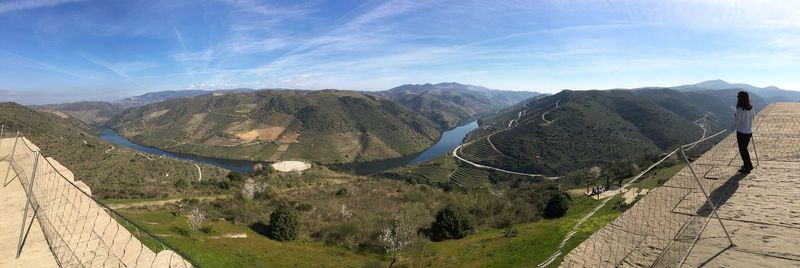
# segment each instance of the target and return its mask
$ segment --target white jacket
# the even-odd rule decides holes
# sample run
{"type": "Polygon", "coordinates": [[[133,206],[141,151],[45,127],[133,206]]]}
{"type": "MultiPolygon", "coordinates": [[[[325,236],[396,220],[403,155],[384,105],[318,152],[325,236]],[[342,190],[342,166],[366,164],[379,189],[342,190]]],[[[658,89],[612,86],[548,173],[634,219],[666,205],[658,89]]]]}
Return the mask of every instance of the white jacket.
{"type": "Polygon", "coordinates": [[[741,107],[737,107],[735,115],[735,123],[734,127],[737,132],[748,134],[752,134],[752,124],[755,114],[753,110],[745,110],[741,107]]]}

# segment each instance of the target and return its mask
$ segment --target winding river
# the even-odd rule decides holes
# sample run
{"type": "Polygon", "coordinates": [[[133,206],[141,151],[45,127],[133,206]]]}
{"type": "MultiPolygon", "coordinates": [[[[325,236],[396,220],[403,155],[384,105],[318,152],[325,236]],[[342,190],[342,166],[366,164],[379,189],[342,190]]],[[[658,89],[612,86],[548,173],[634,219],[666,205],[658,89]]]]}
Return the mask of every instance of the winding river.
{"type": "MultiPolygon", "coordinates": [[[[407,165],[415,164],[427,161],[448,153],[461,144],[466,135],[478,127],[477,120],[444,132],[438,142],[431,147],[421,153],[392,159],[376,161],[335,165],[339,169],[346,170],[361,175],[376,173],[390,169],[407,165]]],[[[155,148],[136,144],[121,136],[114,129],[106,128],[101,131],[101,138],[113,144],[127,147],[140,152],[212,165],[227,169],[245,173],[251,171],[255,161],[235,160],[212,158],[170,152],[155,148]]]]}
{"type": "Polygon", "coordinates": [[[258,162],[252,161],[223,159],[204,157],[170,152],[155,148],[136,144],[121,136],[113,129],[109,128],[106,128],[102,130],[100,137],[102,139],[119,146],[124,146],[137,151],[144,153],[172,158],[217,166],[226,169],[246,173],[252,171],[253,166],[258,162]]]}

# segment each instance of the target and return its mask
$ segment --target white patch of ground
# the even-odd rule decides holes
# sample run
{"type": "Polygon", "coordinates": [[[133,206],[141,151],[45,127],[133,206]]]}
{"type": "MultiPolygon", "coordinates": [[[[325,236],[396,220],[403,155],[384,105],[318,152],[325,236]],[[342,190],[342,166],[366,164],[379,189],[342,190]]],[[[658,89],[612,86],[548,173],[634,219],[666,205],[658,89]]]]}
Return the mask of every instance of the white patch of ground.
{"type": "Polygon", "coordinates": [[[150,113],[144,116],[145,119],[148,120],[154,119],[163,115],[170,111],[170,109],[164,109],[153,112],[150,113]]]}
{"type": "Polygon", "coordinates": [[[302,161],[283,161],[276,163],[272,164],[272,167],[276,170],[282,172],[287,172],[302,171],[310,168],[311,166],[310,164],[302,161]]]}

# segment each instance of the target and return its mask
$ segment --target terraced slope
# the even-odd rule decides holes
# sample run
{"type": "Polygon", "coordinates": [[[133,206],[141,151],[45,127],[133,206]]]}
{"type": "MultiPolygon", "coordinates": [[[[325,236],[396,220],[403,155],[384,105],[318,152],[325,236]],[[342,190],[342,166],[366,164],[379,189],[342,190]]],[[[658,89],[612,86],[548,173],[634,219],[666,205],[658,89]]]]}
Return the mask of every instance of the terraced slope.
{"type": "Polygon", "coordinates": [[[176,152],[230,159],[261,160],[302,159],[327,164],[379,160],[399,157],[417,153],[431,146],[441,136],[441,130],[437,125],[418,114],[391,100],[356,92],[331,90],[317,91],[277,91],[269,90],[247,93],[202,95],[190,98],[174,99],[130,109],[113,119],[110,124],[124,136],[138,143],[176,152]]]}

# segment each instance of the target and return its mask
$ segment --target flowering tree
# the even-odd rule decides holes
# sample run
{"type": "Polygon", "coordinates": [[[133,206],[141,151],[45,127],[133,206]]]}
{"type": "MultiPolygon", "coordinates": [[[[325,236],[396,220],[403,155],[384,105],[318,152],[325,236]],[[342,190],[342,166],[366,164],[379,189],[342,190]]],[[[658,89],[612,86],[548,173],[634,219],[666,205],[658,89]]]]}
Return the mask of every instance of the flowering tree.
{"type": "Polygon", "coordinates": [[[342,217],[346,220],[348,220],[353,216],[352,212],[348,209],[346,205],[342,204],[341,207],[341,213],[342,217]]]}
{"type": "Polygon", "coordinates": [[[391,255],[393,259],[389,266],[391,268],[398,258],[403,250],[415,240],[416,234],[411,226],[400,219],[396,219],[393,225],[381,228],[379,236],[379,241],[384,247],[387,253],[391,255]]]}
{"type": "Polygon", "coordinates": [[[187,216],[187,223],[190,229],[193,230],[198,230],[202,225],[205,221],[205,216],[199,208],[194,208],[187,216]]]}
{"type": "Polygon", "coordinates": [[[248,200],[252,200],[256,195],[263,193],[266,189],[267,188],[265,183],[261,183],[257,182],[251,178],[250,178],[245,181],[245,182],[242,188],[242,197],[248,200]]]}

